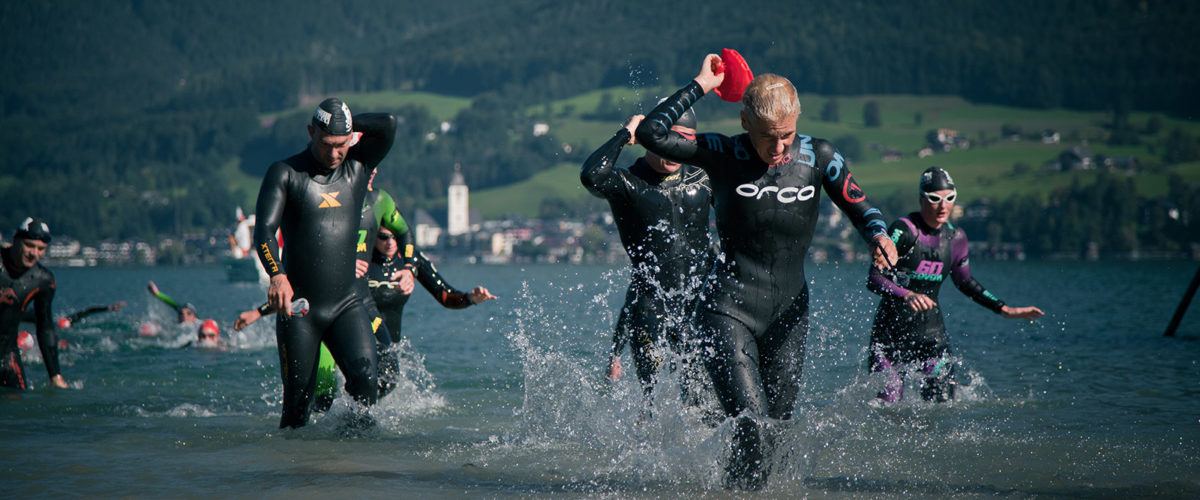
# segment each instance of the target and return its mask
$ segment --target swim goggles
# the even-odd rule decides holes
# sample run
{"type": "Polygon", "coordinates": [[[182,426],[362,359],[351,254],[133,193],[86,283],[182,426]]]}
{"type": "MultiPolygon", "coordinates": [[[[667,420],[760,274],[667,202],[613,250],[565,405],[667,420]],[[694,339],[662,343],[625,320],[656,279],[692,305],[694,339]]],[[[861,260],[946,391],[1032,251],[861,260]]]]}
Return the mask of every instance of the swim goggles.
{"type": "Polygon", "coordinates": [[[954,203],[957,196],[956,190],[944,196],[931,192],[922,192],[922,194],[926,200],[935,205],[940,203],[944,200],[948,203],[954,203]]]}

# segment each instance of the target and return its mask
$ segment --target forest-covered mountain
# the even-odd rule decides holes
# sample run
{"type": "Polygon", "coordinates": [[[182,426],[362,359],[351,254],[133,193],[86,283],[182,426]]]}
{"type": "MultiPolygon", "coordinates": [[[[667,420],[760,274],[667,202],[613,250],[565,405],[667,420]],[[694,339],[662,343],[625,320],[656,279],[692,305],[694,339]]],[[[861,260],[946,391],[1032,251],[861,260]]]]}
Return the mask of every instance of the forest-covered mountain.
{"type": "Polygon", "coordinates": [[[0,144],[7,156],[0,170],[0,228],[11,227],[23,214],[35,212],[56,223],[56,229],[85,240],[143,237],[226,224],[231,207],[243,197],[214,173],[232,161],[254,176],[272,159],[303,147],[303,116],[285,116],[269,127],[260,126],[261,114],[307,105],[330,93],[417,89],[472,98],[472,105],[455,118],[456,129],[437,142],[420,140],[439,123],[423,108],[402,109],[406,130],[390,160],[410,167],[413,202],[441,195],[440,184],[424,175],[461,160],[477,188],[514,182],[565,158],[552,137],[528,138],[526,107],[606,86],[676,84],[692,76],[704,52],[735,46],[757,69],[788,75],[802,91],[829,95],[880,94],[952,94],[980,102],[1043,108],[1153,110],[1190,118],[1200,111],[1200,44],[1192,29],[1200,19],[1200,3],[1171,1],[910,1],[679,3],[600,1],[577,4],[539,0],[496,2],[469,0],[428,3],[367,0],[337,3],[305,1],[232,2],[58,1],[0,3],[1,51],[8,70],[0,74],[0,144]]]}

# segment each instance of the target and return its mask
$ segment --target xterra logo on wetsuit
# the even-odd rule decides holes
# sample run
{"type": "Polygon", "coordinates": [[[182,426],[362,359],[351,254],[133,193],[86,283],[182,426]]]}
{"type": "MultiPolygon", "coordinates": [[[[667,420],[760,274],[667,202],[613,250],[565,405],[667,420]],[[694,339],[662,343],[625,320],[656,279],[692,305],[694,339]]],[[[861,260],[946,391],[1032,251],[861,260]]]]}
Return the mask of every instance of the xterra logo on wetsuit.
{"type": "Polygon", "coordinates": [[[340,192],[332,192],[330,193],[319,193],[323,200],[323,202],[317,208],[325,208],[342,207],[341,203],[336,199],[340,192]]]}

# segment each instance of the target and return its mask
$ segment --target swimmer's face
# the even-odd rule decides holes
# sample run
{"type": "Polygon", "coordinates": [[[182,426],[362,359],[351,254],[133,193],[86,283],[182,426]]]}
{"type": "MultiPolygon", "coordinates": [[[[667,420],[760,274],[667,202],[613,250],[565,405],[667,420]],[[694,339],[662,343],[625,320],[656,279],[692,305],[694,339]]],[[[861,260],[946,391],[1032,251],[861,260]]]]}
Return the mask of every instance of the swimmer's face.
{"type": "Polygon", "coordinates": [[[208,333],[202,330],[198,332],[198,339],[201,345],[206,346],[215,346],[219,344],[219,333],[210,331],[208,333]]]}
{"type": "Polygon", "coordinates": [[[398,249],[398,245],[392,232],[385,228],[380,228],[380,230],[375,243],[376,250],[389,258],[395,255],[398,249]]]}
{"type": "MultiPolygon", "coordinates": [[[[647,164],[654,170],[659,173],[666,174],[670,174],[676,172],[683,164],[660,157],[652,152],[647,152],[646,157],[647,164]]],[[[675,125],[670,128],[674,131],[691,138],[695,136],[695,130],[681,125],[675,125]]]]}
{"type": "Polygon", "coordinates": [[[309,125],[308,129],[311,140],[310,150],[316,160],[324,167],[332,169],[340,165],[347,155],[349,149],[356,143],[357,135],[353,134],[341,136],[330,135],[309,125]]]}
{"type": "Polygon", "coordinates": [[[929,226],[935,229],[948,222],[956,200],[956,191],[951,189],[941,190],[921,193],[920,198],[921,216],[925,223],[929,226]],[[935,199],[939,201],[936,203],[932,202],[935,199]]]}
{"type": "Polygon", "coordinates": [[[178,321],[181,323],[187,323],[196,320],[196,316],[194,311],[186,307],[181,309],[178,314],[178,321]]]}
{"type": "Polygon", "coordinates": [[[40,240],[23,238],[18,240],[17,249],[21,265],[25,268],[33,267],[40,259],[45,254],[48,244],[40,240]]]}
{"type": "Polygon", "coordinates": [[[741,116],[743,129],[747,131],[753,147],[760,159],[769,165],[775,165],[783,161],[789,149],[795,138],[796,121],[799,115],[795,114],[787,116],[780,120],[776,121],[763,120],[752,116],[743,110],[741,116]]]}

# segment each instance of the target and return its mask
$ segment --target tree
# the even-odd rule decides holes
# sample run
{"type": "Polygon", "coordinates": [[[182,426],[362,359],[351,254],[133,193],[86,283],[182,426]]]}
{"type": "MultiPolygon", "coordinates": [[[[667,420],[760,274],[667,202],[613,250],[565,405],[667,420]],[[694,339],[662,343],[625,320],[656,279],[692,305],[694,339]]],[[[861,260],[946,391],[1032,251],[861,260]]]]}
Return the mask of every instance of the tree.
{"type": "Polygon", "coordinates": [[[865,126],[871,128],[877,128],[882,126],[880,107],[877,101],[872,100],[865,103],[863,109],[863,117],[865,126]]]}
{"type": "Polygon", "coordinates": [[[836,123],[840,121],[839,108],[836,99],[830,97],[823,105],[820,114],[820,120],[829,123],[836,123]]]}

